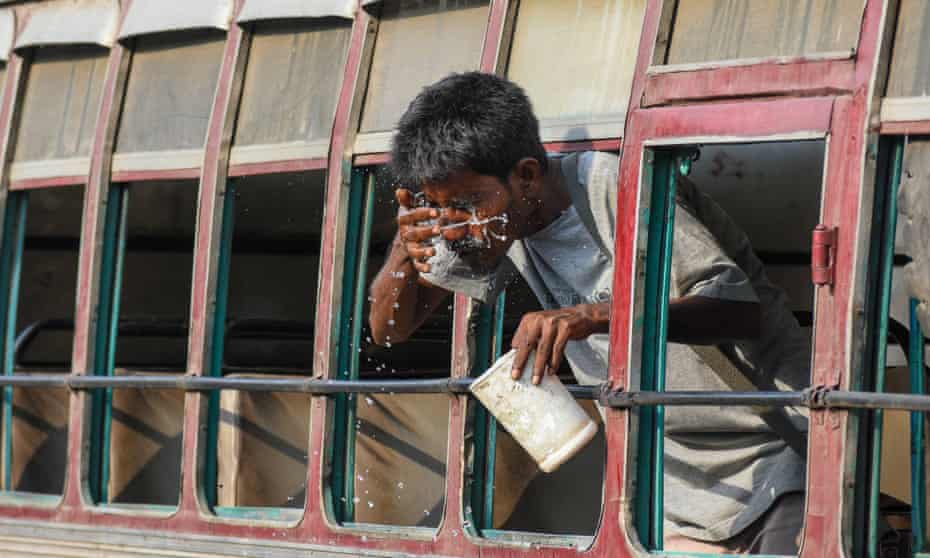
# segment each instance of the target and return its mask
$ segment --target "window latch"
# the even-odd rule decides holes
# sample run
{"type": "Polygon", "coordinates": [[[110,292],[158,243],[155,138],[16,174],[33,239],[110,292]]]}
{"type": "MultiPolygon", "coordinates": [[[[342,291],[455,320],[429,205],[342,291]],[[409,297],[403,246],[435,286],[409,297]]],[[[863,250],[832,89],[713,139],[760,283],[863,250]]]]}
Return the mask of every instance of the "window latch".
{"type": "Polygon", "coordinates": [[[836,244],[837,229],[834,227],[828,227],[823,224],[818,224],[815,228],[812,235],[812,281],[816,286],[833,285],[834,281],[836,244]]]}

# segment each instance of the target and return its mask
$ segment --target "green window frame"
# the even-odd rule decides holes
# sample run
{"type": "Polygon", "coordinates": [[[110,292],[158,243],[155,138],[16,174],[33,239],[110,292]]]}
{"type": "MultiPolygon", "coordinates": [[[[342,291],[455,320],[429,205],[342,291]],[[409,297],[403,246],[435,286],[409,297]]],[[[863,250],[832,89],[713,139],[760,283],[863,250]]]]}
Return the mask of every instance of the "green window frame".
{"type": "MultiPolygon", "coordinates": [[[[886,390],[887,342],[890,332],[890,317],[898,212],[898,192],[901,186],[908,136],[880,138],[878,165],[873,210],[869,268],[877,280],[869,280],[867,292],[867,344],[863,363],[867,369],[856,379],[862,389],[880,393],[886,390]]],[[[856,525],[866,522],[867,528],[855,530],[863,534],[854,540],[854,545],[864,546],[869,558],[878,558],[880,553],[879,513],[884,410],[876,409],[871,411],[859,410],[859,419],[865,427],[859,437],[859,445],[869,449],[857,465],[857,486],[867,487],[856,494],[856,525]]],[[[927,540],[926,491],[927,473],[925,464],[927,445],[924,413],[914,410],[910,414],[911,519],[912,547],[914,556],[930,556],[926,548],[927,540]]],[[[911,393],[921,395],[927,395],[923,334],[916,314],[917,300],[910,299],[906,353],[911,393]]]]}

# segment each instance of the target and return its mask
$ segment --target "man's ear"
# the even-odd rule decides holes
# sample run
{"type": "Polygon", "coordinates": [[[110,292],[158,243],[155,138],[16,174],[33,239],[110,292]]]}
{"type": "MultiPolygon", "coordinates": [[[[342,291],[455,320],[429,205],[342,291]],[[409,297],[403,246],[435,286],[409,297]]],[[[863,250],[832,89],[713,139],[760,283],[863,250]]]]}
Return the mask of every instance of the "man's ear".
{"type": "Polygon", "coordinates": [[[542,168],[538,160],[532,157],[525,157],[518,161],[511,174],[513,179],[523,194],[535,193],[542,181],[544,175],[542,168]]]}

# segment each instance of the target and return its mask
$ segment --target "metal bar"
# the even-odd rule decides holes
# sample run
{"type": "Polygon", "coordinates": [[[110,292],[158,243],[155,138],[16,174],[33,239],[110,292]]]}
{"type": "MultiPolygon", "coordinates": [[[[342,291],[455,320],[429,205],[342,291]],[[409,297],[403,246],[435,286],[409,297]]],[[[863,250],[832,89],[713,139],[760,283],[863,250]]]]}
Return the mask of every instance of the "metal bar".
{"type": "MultiPolygon", "coordinates": [[[[913,536],[913,550],[922,552],[926,543],[926,529],[927,525],[926,506],[927,496],[926,492],[925,437],[925,417],[915,411],[911,413],[911,492],[912,496],[911,515],[911,529],[913,536]]],[[[913,394],[924,395],[926,390],[924,364],[924,341],[921,325],[917,318],[917,299],[910,299],[910,331],[908,352],[909,356],[908,362],[910,370],[911,390],[913,394]]]]}
{"type": "MultiPolygon", "coordinates": [[[[15,331],[25,232],[28,197],[24,194],[10,194],[7,200],[8,207],[5,231],[3,262],[3,267],[6,292],[3,333],[3,376],[13,376],[15,357],[15,331]]],[[[13,446],[12,433],[13,411],[13,387],[6,387],[3,394],[4,403],[3,410],[3,487],[7,490],[13,490],[12,479],[12,456],[13,446]]]]}

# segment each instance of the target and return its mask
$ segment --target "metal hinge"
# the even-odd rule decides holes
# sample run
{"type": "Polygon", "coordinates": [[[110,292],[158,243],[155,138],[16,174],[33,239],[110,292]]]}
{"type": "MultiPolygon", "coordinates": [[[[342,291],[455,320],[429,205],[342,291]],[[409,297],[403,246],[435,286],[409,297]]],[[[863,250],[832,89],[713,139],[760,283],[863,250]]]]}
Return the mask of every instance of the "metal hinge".
{"type": "Polygon", "coordinates": [[[834,284],[836,243],[837,231],[835,227],[828,227],[822,224],[818,224],[812,234],[812,260],[811,265],[812,281],[816,286],[830,285],[834,284]]]}

